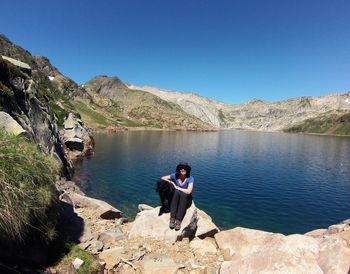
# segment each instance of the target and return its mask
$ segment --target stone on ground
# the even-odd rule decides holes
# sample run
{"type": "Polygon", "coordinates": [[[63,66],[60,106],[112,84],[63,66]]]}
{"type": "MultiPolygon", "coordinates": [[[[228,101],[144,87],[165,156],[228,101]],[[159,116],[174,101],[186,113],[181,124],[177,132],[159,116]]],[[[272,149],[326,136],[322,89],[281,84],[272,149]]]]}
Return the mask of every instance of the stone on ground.
{"type": "Polygon", "coordinates": [[[160,254],[151,254],[146,256],[145,256],[143,260],[142,259],[141,267],[142,273],[147,274],[174,274],[176,273],[178,269],[178,265],[174,262],[174,260],[166,255],[160,254]]]}
{"type": "Polygon", "coordinates": [[[111,269],[120,262],[120,260],[125,252],[125,251],[123,247],[116,247],[102,252],[98,254],[99,258],[105,262],[106,263],[106,267],[107,269],[111,269]]]}
{"type": "Polygon", "coordinates": [[[104,245],[109,246],[113,244],[117,243],[117,241],[125,239],[125,235],[123,233],[120,229],[114,229],[116,230],[104,231],[98,235],[98,240],[101,241],[104,245]]]}
{"type": "Polygon", "coordinates": [[[74,265],[72,266],[76,269],[79,269],[84,263],[84,261],[79,258],[75,258],[75,259],[72,264],[74,265]]]}

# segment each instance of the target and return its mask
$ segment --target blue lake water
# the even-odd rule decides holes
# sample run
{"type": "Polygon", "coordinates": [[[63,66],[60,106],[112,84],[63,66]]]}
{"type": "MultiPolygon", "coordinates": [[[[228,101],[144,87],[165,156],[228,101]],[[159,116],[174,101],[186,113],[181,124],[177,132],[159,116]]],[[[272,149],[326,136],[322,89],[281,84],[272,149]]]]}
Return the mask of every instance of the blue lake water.
{"type": "Polygon", "coordinates": [[[154,186],[157,179],[173,172],[179,161],[186,161],[190,163],[195,181],[193,196],[197,206],[207,212],[220,228],[231,228],[240,226],[288,234],[295,233],[302,233],[318,228],[325,228],[350,217],[350,138],[276,133],[267,133],[243,131],[189,132],[130,131],[113,134],[95,134],[95,155],[77,163],[75,180],[79,181],[83,190],[90,196],[105,200],[124,212],[128,217],[133,218],[137,212],[137,204],[144,203],[154,206],[159,205],[159,198],[154,186]]]}

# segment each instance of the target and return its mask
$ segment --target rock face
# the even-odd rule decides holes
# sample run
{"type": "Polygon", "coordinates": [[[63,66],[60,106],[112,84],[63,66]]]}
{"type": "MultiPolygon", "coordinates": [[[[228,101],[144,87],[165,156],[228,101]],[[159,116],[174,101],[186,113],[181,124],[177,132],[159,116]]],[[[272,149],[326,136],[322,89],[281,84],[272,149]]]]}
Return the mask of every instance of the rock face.
{"type": "Polygon", "coordinates": [[[69,154],[70,158],[73,159],[86,156],[92,154],[93,152],[94,141],[91,135],[84,127],[83,122],[75,117],[73,113],[69,113],[68,117],[64,122],[63,140],[70,153],[69,154]]]}
{"type": "MultiPolygon", "coordinates": [[[[19,47],[13,44],[5,37],[0,35],[0,55],[5,55],[18,61],[27,63],[32,69],[31,74],[10,62],[0,58],[0,88],[2,92],[0,99],[0,109],[10,115],[20,126],[26,132],[26,136],[37,144],[43,153],[50,154],[60,163],[63,176],[70,178],[72,174],[72,164],[66,156],[58,130],[57,123],[57,118],[53,110],[55,105],[55,92],[49,81],[40,70],[33,57],[30,53],[19,47]]],[[[21,130],[17,126],[17,130],[21,130]]]]}
{"type": "Polygon", "coordinates": [[[348,273],[350,266],[349,255],[350,249],[340,237],[336,236],[331,236],[322,240],[308,236],[295,234],[287,236],[281,234],[271,233],[255,230],[238,227],[238,228],[220,232],[215,235],[216,242],[221,250],[229,251],[232,260],[222,263],[220,273],[321,273],[348,273]]]}

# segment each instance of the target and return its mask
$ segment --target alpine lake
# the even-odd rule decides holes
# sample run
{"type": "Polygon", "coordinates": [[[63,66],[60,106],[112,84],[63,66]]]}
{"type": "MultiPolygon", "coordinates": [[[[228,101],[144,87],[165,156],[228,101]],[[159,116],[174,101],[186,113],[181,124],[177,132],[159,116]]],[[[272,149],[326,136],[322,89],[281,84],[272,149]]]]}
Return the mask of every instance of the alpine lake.
{"type": "Polygon", "coordinates": [[[193,194],[194,201],[197,207],[207,212],[222,230],[239,226],[286,234],[302,233],[319,228],[325,228],[350,217],[350,137],[307,135],[283,133],[272,133],[224,130],[216,132],[154,131],[128,131],[111,134],[103,133],[95,133],[95,155],[77,162],[74,179],[87,195],[107,202],[124,212],[125,217],[133,219],[138,211],[138,204],[142,203],[156,206],[160,204],[159,196],[155,191],[155,183],[162,176],[175,172],[176,165],[181,161],[188,162],[192,168],[191,175],[195,178],[193,194]]]}

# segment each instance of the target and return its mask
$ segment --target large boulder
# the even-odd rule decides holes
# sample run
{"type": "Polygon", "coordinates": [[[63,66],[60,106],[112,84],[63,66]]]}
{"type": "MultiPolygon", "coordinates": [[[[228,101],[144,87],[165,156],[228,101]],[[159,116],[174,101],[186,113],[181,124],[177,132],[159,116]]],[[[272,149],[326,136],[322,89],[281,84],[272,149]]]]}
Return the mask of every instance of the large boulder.
{"type": "Polygon", "coordinates": [[[88,208],[94,211],[94,213],[98,216],[103,219],[118,219],[122,217],[122,212],[109,204],[103,201],[85,196],[76,193],[72,193],[69,195],[75,207],[88,208]]]}
{"type": "Polygon", "coordinates": [[[160,207],[142,211],[138,213],[134,221],[131,225],[129,233],[129,238],[139,237],[152,238],[163,240],[169,242],[176,242],[177,240],[181,240],[185,237],[194,237],[195,231],[196,231],[198,218],[197,217],[197,209],[193,203],[187,210],[184,218],[182,222],[181,228],[179,231],[171,230],[169,227],[170,214],[168,213],[158,216],[160,207]]]}
{"type": "Polygon", "coordinates": [[[4,130],[8,133],[16,135],[16,136],[20,134],[25,132],[25,130],[19,125],[17,121],[12,118],[8,113],[1,111],[0,112],[0,128],[4,130]]]}
{"type": "Polygon", "coordinates": [[[233,257],[231,261],[223,263],[219,273],[292,273],[311,273],[320,274],[324,272],[318,264],[319,248],[319,244],[318,240],[311,237],[296,234],[287,236],[271,233],[238,227],[233,229],[216,234],[215,238],[220,249],[229,249],[233,257]]]}

